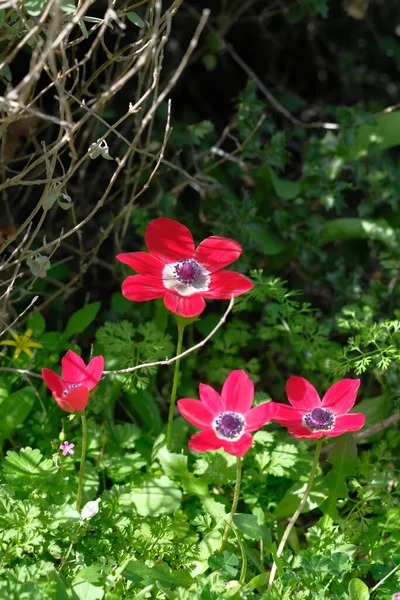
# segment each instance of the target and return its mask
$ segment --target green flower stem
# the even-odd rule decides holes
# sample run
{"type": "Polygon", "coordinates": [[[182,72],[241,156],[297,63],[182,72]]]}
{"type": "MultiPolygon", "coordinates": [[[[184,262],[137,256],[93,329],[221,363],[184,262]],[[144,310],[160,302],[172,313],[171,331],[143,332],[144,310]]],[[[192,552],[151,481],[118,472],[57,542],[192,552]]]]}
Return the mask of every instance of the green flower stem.
{"type": "MultiPolygon", "coordinates": [[[[291,518],[284,532],[276,554],[277,558],[281,556],[291,531],[297,520],[308,498],[311,491],[317,468],[321,449],[323,441],[323,436],[317,441],[314,458],[310,474],[306,488],[302,498],[295,512],[291,518]]],[[[272,566],[269,580],[268,589],[271,589],[276,573],[277,567],[276,560],[275,560],[272,566]]]]}
{"type": "Polygon", "coordinates": [[[80,513],[82,501],[83,485],[84,471],[86,454],[87,444],[87,421],[85,413],[82,413],[81,417],[82,427],[82,442],[81,459],[79,477],[77,497],[76,509],[80,513]]]}
{"type": "Polygon", "coordinates": [[[231,511],[229,515],[223,536],[220,551],[222,553],[224,549],[229,533],[237,507],[239,497],[241,482],[242,466],[242,462],[241,457],[237,457],[236,484],[235,482],[234,496],[231,511]]]}
{"type": "MultiPolygon", "coordinates": [[[[172,427],[174,412],[175,404],[176,400],[179,377],[180,363],[180,359],[175,361],[174,368],[173,382],[172,387],[170,401],[168,420],[166,442],[167,448],[170,452],[171,447],[172,427]]],[[[181,354],[182,349],[183,335],[185,327],[185,323],[181,323],[177,322],[178,332],[178,336],[176,354],[177,356],[181,354]]]]}

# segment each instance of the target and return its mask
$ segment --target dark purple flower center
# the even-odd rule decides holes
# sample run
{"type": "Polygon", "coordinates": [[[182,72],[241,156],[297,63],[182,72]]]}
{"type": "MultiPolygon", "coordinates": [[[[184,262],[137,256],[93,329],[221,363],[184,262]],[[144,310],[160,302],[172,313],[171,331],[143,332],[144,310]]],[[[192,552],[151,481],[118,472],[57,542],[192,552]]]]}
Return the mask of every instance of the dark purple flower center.
{"type": "Polygon", "coordinates": [[[244,431],[246,423],[244,417],[239,413],[228,411],[223,413],[222,413],[214,420],[213,425],[215,431],[220,437],[225,438],[232,440],[239,439],[244,431]]]}
{"type": "Polygon", "coordinates": [[[80,385],[76,383],[70,385],[63,391],[63,395],[65,398],[68,394],[70,390],[75,388],[80,387],[80,385]]]}
{"type": "Polygon", "coordinates": [[[303,419],[303,423],[306,427],[312,431],[328,431],[334,428],[335,422],[335,415],[331,410],[323,408],[314,408],[305,415],[303,419]]]}
{"type": "Polygon", "coordinates": [[[195,284],[198,279],[202,273],[202,269],[200,265],[193,259],[183,259],[176,264],[174,268],[175,278],[184,284],[191,285],[195,284]]]}

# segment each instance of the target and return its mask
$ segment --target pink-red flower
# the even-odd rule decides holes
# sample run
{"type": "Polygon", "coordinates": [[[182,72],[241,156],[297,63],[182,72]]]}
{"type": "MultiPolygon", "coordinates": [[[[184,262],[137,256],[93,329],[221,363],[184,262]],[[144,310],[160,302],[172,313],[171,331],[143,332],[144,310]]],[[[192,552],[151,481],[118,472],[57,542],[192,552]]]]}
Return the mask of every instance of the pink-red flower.
{"type": "Polygon", "coordinates": [[[75,446],[76,445],[72,443],[68,443],[68,441],[65,441],[64,443],[60,445],[60,450],[62,450],[62,452],[63,456],[67,456],[67,454],[74,455],[74,451],[73,449],[75,446]]]}
{"type": "Polygon", "coordinates": [[[204,298],[219,299],[229,299],[233,296],[238,296],[250,290],[254,286],[250,279],[239,273],[222,269],[235,261],[241,255],[242,249],[239,243],[229,238],[213,236],[207,238],[195,249],[193,238],[189,230],[179,222],[166,218],[157,218],[149,223],[145,233],[145,240],[149,252],[134,252],[117,255],[117,259],[126,264],[139,273],[126,278],[122,285],[122,294],[130,300],[139,302],[163,297],[167,309],[184,317],[193,317],[199,315],[205,307],[204,298]]]}
{"type": "Polygon", "coordinates": [[[288,428],[289,433],[297,438],[320,438],[324,435],[331,437],[336,437],[348,431],[356,431],[363,427],[366,417],[360,413],[348,413],[355,403],[358,388],[360,384],[360,379],[343,379],[331,386],[321,401],[316,390],[306,379],[296,376],[291,376],[287,382],[286,387],[287,395],[291,406],[277,404],[278,409],[272,420],[288,428]]]}
{"type": "Polygon", "coordinates": [[[199,392],[201,400],[191,399],[182,399],[178,401],[178,408],[183,417],[202,431],[194,435],[189,441],[189,449],[195,452],[201,452],[223,448],[227,453],[237,456],[243,456],[252,446],[253,438],[249,433],[257,430],[270,421],[276,412],[277,404],[273,402],[267,402],[251,408],[254,396],[254,387],[253,383],[243,370],[235,370],[230,373],[224,384],[220,395],[210,385],[200,384],[199,392]]]}
{"type": "Polygon", "coordinates": [[[44,380],[51,391],[54,398],[61,409],[69,413],[82,412],[85,410],[89,397],[89,393],[97,384],[101,378],[104,367],[104,358],[101,356],[94,357],[86,367],[82,358],[72,351],[70,349],[62,359],[62,378],[51,370],[46,368],[42,369],[42,373],[44,380]]]}

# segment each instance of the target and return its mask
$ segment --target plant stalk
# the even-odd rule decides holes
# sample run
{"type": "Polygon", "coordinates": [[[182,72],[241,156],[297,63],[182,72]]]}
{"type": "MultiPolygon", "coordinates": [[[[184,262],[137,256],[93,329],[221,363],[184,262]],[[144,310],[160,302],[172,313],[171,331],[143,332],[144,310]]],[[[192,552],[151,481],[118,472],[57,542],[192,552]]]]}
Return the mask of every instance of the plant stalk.
{"type": "Polygon", "coordinates": [[[237,457],[236,484],[235,482],[234,496],[231,511],[229,515],[223,536],[220,551],[222,553],[224,549],[229,533],[237,507],[239,497],[241,482],[242,466],[242,462],[241,457],[237,457]]]}
{"type": "MultiPolygon", "coordinates": [[[[173,382],[172,387],[170,399],[170,404],[169,409],[167,431],[166,442],[167,448],[170,452],[171,448],[172,428],[173,419],[174,415],[174,411],[176,400],[179,377],[180,363],[180,359],[175,361],[174,368],[173,382]]],[[[178,330],[178,334],[176,354],[177,355],[181,354],[182,348],[183,336],[185,325],[181,323],[177,323],[178,330]]]]}
{"type": "Polygon", "coordinates": [[[77,497],[76,505],[76,509],[79,513],[81,509],[83,488],[84,471],[86,454],[87,444],[87,421],[85,413],[82,413],[81,417],[82,427],[82,442],[81,459],[79,477],[77,497]]]}
{"type": "MultiPolygon", "coordinates": [[[[279,558],[283,551],[290,533],[298,518],[308,498],[311,491],[318,465],[319,458],[323,441],[323,436],[317,442],[314,458],[310,474],[306,488],[302,498],[295,512],[291,518],[284,532],[276,554],[277,558],[279,558]]],[[[276,573],[277,567],[276,560],[275,560],[272,566],[269,580],[268,589],[271,589],[276,573]]]]}

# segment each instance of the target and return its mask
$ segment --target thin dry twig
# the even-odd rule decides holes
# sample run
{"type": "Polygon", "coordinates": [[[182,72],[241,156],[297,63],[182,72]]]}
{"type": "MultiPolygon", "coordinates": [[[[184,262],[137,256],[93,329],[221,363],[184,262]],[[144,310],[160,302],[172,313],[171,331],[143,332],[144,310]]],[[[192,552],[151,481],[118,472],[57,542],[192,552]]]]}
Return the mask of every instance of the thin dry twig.
{"type": "Polygon", "coordinates": [[[15,325],[23,316],[35,303],[38,300],[39,296],[35,296],[31,301],[27,307],[15,318],[13,322],[0,332],[0,337],[15,325]]]}
{"type": "MultiPolygon", "coordinates": [[[[160,366],[167,366],[188,355],[204,346],[215,334],[222,326],[225,322],[234,305],[234,297],[233,295],[226,310],[216,325],[212,330],[202,341],[181,353],[173,358],[149,363],[145,363],[121,370],[117,370],[103,371],[103,375],[110,375],[127,374],[142,369],[160,366]]],[[[38,378],[42,378],[42,376],[38,373],[21,369],[15,369],[7,367],[0,367],[0,371],[15,372],[15,373],[26,374],[38,378]]]]}
{"type": "Polygon", "coordinates": [[[8,372],[15,373],[36,378],[39,379],[43,379],[41,374],[33,372],[29,370],[19,369],[8,367],[0,367],[0,372],[8,372]]]}
{"type": "Polygon", "coordinates": [[[158,366],[169,365],[199,349],[205,345],[223,325],[232,309],[234,304],[234,298],[233,295],[226,310],[217,324],[207,336],[199,343],[178,355],[170,359],[166,359],[162,361],[151,362],[120,370],[104,371],[103,375],[125,374],[133,372],[140,369],[158,366]]]}

